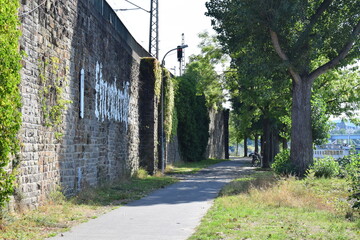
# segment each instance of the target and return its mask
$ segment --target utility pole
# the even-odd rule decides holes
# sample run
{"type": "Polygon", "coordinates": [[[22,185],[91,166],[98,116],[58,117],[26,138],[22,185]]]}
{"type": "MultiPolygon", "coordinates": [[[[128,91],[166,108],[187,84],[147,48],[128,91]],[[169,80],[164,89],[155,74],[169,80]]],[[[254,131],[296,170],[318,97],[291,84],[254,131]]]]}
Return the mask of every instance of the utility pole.
{"type": "MultiPolygon", "coordinates": [[[[180,72],[179,70],[180,76],[182,75],[184,70],[185,70],[185,49],[183,49],[182,57],[180,63],[180,72]]],[[[183,32],[182,35],[182,41],[181,45],[184,46],[185,44],[185,36],[183,32]]]]}
{"type": "Polygon", "coordinates": [[[115,12],[120,11],[138,10],[142,10],[150,14],[150,18],[149,39],[149,52],[152,56],[157,58],[158,60],[159,58],[159,23],[158,25],[159,16],[158,5],[159,7],[158,0],[151,0],[151,2],[150,11],[147,10],[139,6],[128,0],[124,0],[127,2],[132,5],[136,7],[137,8],[121,9],[114,9],[115,12]]]}
{"type": "Polygon", "coordinates": [[[159,59],[159,26],[158,22],[159,18],[158,4],[158,0],[151,0],[150,19],[150,28],[149,33],[150,31],[149,38],[149,52],[150,54],[158,59],[159,59]]]}

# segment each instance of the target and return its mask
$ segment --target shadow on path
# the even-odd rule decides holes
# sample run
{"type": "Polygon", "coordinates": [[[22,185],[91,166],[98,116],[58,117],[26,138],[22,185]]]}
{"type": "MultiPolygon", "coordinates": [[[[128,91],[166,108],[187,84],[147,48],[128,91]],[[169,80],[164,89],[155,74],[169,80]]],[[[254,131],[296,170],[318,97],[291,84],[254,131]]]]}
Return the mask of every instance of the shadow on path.
{"type": "Polygon", "coordinates": [[[184,240],[191,236],[207,211],[211,207],[213,199],[217,197],[220,190],[225,184],[242,175],[248,174],[254,169],[250,167],[250,160],[243,158],[219,163],[211,166],[201,171],[196,174],[183,176],[181,181],[165,188],[154,192],[146,197],[128,204],[88,222],[75,227],[69,232],[57,237],[50,239],[73,240],[105,240],[109,239],[140,240],[184,240]]]}
{"type": "Polygon", "coordinates": [[[171,185],[163,189],[154,192],[148,196],[134,202],[127,204],[127,206],[146,206],[160,204],[176,204],[194,202],[200,202],[210,200],[216,198],[221,188],[235,178],[241,175],[248,174],[253,168],[250,167],[250,161],[243,159],[238,160],[234,159],[234,160],[213,165],[195,174],[182,176],[180,182],[171,185]]]}

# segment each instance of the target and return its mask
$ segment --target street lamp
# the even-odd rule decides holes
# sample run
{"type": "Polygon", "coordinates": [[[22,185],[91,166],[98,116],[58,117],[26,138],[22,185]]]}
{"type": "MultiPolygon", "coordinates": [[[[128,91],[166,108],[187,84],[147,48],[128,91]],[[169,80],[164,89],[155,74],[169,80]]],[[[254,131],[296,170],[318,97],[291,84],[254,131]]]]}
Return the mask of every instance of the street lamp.
{"type": "Polygon", "coordinates": [[[181,49],[181,50],[188,47],[188,45],[184,44],[186,45],[181,45],[176,47],[176,48],[169,50],[164,56],[161,63],[162,67],[165,67],[165,58],[170,52],[181,49]]]}
{"type": "MultiPolygon", "coordinates": [[[[165,156],[164,158],[165,153],[165,149],[164,132],[164,77],[162,77],[161,82],[161,169],[162,173],[164,173],[165,167],[165,156]]],[[[188,47],[188,45],[180,45],[182,46],[177,46],[177,48],[172,49],[167,52],[164,56],[162,60],[161,65],[163,67],[165,67],[165,58],[170,52],[181,49],[181,50],[188,47]]]]}

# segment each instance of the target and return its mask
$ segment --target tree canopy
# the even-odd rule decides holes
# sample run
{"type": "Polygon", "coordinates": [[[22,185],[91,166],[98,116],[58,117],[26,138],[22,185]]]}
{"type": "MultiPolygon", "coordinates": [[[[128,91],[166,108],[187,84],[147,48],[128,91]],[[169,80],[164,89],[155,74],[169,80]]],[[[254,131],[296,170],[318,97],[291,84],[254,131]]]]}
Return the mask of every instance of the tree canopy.
{"type": "Polygon", "coordinates": [[[360,0],[324,0],[320,1],[312,0],[210,0],[206,5],[208,10],[207,15],[211,17],[214,29],[218,32],[220,41],[232,58],[237,60],[245,70],[245,74],[252,76],[261,74],[266,76],[270,73],[286,71],[288,76],[283,78],[283,82],[291,78],[292,107],[291,112],[292,119],[291,136],[291,161],[297,168],[297,173],[302,176],[312,161],[312,141],[311,96],[313,87],[319,87],[314,83],[322,75],[332,69],[347,66],[360,56],[360,44],[359,40],[360,24],[360,0]]]}

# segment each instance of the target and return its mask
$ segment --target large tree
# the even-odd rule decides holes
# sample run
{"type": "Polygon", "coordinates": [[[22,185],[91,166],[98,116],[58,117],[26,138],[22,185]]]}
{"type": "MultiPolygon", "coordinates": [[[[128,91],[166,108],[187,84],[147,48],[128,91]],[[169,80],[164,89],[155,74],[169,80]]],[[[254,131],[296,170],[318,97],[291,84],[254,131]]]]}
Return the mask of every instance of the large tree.
{"type": "MultiPolygon", "coordinates": [[[[213,27],[219,34],[219,38],[229,52],[245,56],[244,46],[250,46],[257,49],[256,54],[264,55],[264,61],[260,63],[254,62],[262,72],[264,66],[277,64],[275,68],[286,68],[292,80],[292,99],[291,160],[297,168],[297,173],[302,176],[312,161],[313,153],[311,114],[311,94],[314,83],[318,77],[335,67],[342,67],[349,64],[360,55],[359,33],[360,29],[360,1],[355,0],[228,0],[211,0],[206,4],[208,9],[207,15],[213,18],[213,27]],[[274,62],[275,57],[279,60],[274,62]],[[323,64],[318,65],[319,61],[323,64]]],[[[245,57],[251,60],[251,55],[245,57]]],[[[254,64],[250,60],[249,65],[254,64]]]]}

